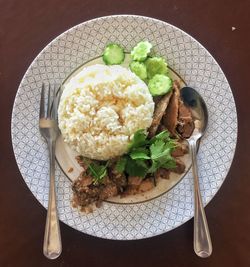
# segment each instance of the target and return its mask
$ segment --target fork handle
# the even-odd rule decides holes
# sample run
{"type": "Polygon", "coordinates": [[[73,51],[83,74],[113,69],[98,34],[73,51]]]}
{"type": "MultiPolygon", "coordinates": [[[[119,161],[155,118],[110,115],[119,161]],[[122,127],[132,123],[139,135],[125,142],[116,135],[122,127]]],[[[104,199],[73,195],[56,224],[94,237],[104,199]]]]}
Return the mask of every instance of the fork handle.
{"type": "Polygon", "coordinates": [[[46,257],[50,259],[55,259],[60,255],[62,250],[61,239],[60,229],[57,211],[56,203],[55,180],[55,142],[53,141],[49,141],[48,144],[49,151],[50,169],[50,179],[49,194],[48,209],[47,213],[45,231],[43,247],[43,252],[46,257]]]}
{"type": "Polygon", "coordinates": [[[190,137],[189,142],[189,146],[192,158],[192,168],[194,180],[194,202],[195,206],[194,219],[194,250],[195,252],[198,256],[203,258],[208,257],[212,254],[212,244],[206,217],[202,201],[199,185],[198,171],[196,155],[197,151],[197,140],[190,137]]]}

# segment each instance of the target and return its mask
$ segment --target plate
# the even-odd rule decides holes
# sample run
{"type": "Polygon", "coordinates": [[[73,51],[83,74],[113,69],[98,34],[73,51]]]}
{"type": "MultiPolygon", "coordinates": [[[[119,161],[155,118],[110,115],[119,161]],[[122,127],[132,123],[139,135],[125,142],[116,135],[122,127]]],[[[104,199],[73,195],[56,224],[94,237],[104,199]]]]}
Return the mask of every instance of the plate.
{"type": "MultiPolygon", "coordinates": [[[[218,64],[205,48],[189,35],[181,30],[165,22],[151,18],[131,15],[117,15],[94,19],[78,25],[68,30],[56,38],[43,49],[29,67],[22,80],[15,99],[12,116],[12,143],[17,163],[21,173],[27,185],[36,198],[43,206],[47,208],[49,186],[47,145],[40,135],[38,127],[38,117],[41,85],[44,80],[53,84],[61,84],[75,69],[101,55],[106,43],[114,42],[122,44],[128,52],[137,43],[142,40],[147,40],[153,44],[156,54],[165,57],[169,65],[188,85],[197,89],[207,103],[209,115],[209,120],[207,132],[201,142],[198,157],[201,194],[205,205],[210,201],[217,192],[225,179],[233,160],[237,139],[237,115],[233,96],[227,80],[218,64]]],[[[121,204],[106,202],[101,208],[90,214],[82,214],[71,207],[71,183],[60,167],[56,165],[56,181],[59,217],[66,224],[84,233],[99,237],[110,239],[126,240],[146,238],[164,233],[177,227],[193,217],[193,184],[192,175],[190,170],[179,183],[166,193],[149,201],[135,204],[121,204]]]]}

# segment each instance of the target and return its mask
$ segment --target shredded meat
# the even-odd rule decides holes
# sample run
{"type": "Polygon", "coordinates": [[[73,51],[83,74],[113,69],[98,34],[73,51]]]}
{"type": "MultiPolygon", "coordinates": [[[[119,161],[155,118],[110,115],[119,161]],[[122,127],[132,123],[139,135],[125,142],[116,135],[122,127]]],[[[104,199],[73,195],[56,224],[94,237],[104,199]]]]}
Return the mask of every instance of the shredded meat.
{"type": "Polygon", "coordinates": [[[194,123],[192,122],[186,122],[183,124],[181,124],[177,126],[177,129],[178,133],[183,137],[181,138],[185,138],[185,139],[190,137],[192,135],[194,128],[194,123]]]}
{"type": "Polygon", "coordinates": [[[155,108],[154,114],[153,116],[153,120],[151,125],[149,129],[149,136],[150,138],[154,136],[157,130],[163,116],[169,103],[172,93],[172,91],[162,97],[155,108]]]}
{"type": "Polygon", "coordinates": [[[161,123],[158,128],[156,133],[158,134],[159,133],[163,131],[168,130],[166,127],[167,126],[165,126],[161,123]]]}
{"type": "Polygon", "coordinates": [[[128,184],[131,185],[136,185],[137,186],[141,184],[142,180],[142,178],[137,176],[129,176],[128,179],[128,184]]]}
{"type": "Polygon", "coordinates": [[[162,168],[161,168],[157,170],[155,174],[156,179],[161,179],[159,178],[164,179],[169,179],[170,174],[170,170],[162,168]]]}
{"type": "Polygon", "coordinates": [[[188,153],[188,147],[187,143],[181,142],[182,143],[178,143],[178,145],[172,153],[172,156],[175,157],[179,157],[183,156],[188,153]]]}
{"type": "Polygon", "coordinates": [[[171,134],[173,136],[175,136],[176,135],[175,130],[177,125],[178,113],[179,106],[180,92],[180,86],[178,82],[176,81],[174,81],[173,86],[173,93],[168,105],[165,113],[162,119],[163,124],[168,130],[171,134]]]}
{"type": "Polygon", "coordinates": [[[181,159],[177,158],[176,159],[176,167],[173,169],[171,170],[176,173],[181,174],[185,171],[185,165],[181,159]]]}
{"type": "Polygon", "coordinates": [[[152,178],[149,178],[142,180],[143,179],[139,177],[133,177],[129,180],[133,183],[130,183],[124,192],[122,196],[133,195],[140,193],[142,193],[150,190],[154,187],[154,183],[152,178]],[[139,179],[137,178],[140,178],[140,182],[139,183],[139,179]]]}
{"type": "Polygon", "coordinates": [[[185,106],[183,102],[180,100],[179,112],[178,117],[178,123],[177,130],[179,134],[180,134],[182,138],[188,138],[191,136],[194,129],[194,124],[191,112],[189,108],[185,106]]]}
{"type": "Polygon", "coordinates": [[[148,178],[148,179],[143,180],[142,182],[139,186],[139,192],[145,192],[150,190],[154,187],[154,183],[153,180],[148,178]]]}

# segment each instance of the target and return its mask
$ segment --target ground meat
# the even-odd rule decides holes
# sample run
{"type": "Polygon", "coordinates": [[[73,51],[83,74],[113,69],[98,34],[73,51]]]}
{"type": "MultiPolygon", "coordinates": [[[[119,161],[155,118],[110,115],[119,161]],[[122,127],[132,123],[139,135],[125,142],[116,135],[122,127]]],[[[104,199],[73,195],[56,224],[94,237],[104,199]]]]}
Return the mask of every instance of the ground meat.
{"type": "Polygon", "coordinates": [[[89,177],[80,177],[73,183],[72,187],[73,193],[74,194],[73,201],[73,205],[79,206],[83,208],[91,204],[99,203],[104,200],[110,197],[115,196],[118,194],[119,190],[116,184],[107,177],[106,176],[101,184],[94,185],[93,183],[89,184],[84,183],[89,180],[89,177]]]}
{"type": "Polygon", "coordinates": [[[117,184],[111,183],[110,183],[104,187],[101,191],[100,196],[99,195],[100,200],[104,200],[117,195],[118,193],[118,189],[116,185],[117,184]]]}
{"type": "Polygon", "coordinates": [[[73,196],[74,205],[82,207],[85,207],[98,201],[99,200],[99,196],[102,189],[102,187],[97,187],[93,185],[85,186],[82,185],[82,183],[81,179],[78,179],[73,183],[72,188],[74,196],[74,198],[73,196]]]}
{"type": "Polygon", "coordinates": [[[85,171],[80,174],[81,179],[78,181],[81,186],[81,187],[85,187],[91,185],[93,181],[92,177],[85,174],[85,171]]]}
{"type": "Polygon", "coordinates": [[[114,164],[110,164],[112,165],[108,167],[108,174],[111,180],[116,184],[119,189],[119,191],[121,191],[122,193],[123,189],[127,186],[127,181],[126,177],[124,173],[118,173],[120,172],[116,171],[115,166],[115,162],[114,164]]]}
{"type": "Polygon", "coordinates": [[[75,158],[77,162],[83,169],[83,171],[86,171],[88,167],[88,163],[86,162],[84,157],[80,155],[78,156],[75,157],[75,158]]]}

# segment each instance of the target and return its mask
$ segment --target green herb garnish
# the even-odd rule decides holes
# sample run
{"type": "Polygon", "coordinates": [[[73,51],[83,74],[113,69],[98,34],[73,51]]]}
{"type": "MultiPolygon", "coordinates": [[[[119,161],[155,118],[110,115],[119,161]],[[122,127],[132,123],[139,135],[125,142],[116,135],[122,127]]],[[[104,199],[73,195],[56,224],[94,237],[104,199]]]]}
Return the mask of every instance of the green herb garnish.
{"type": "Polygon", "coordinates": [[[145,147],[138,147],[140,148],[136,148],[132,150],[129,154],[131,158],[135,160],[137,159],[142,160],[146,159],[150,159],[149,154],[149,149],[148,149],[145,147]]]}
{"type": "Polygon", "coordinates": [[[116,168],[118,170],[121,172],[125,172],[131,176],[138,176],[144,178],[148,173],[152,173],[156,172],[160,168],[165,168],[170,169],[176,167],[175,159],[171,156],[171,153],[176,146],[176,141],[170,138],[170,135],[168,131],[164,131],[153,137],[152,139],[148,140],[144,130],[138,130],[134,135],[133,139],[129,145],[129,150],[128,155],[123,156],[117,163],[116,168]]]}
{"type": "MultiPolygon", "coordinates": [[[[115,166],[115,170],[120,173],[125,173],[130,176],[138,176],[142,178],[145,178],[147,174],[156,172],[160,168],[165,168],[170,169],[176,167],[175,159],[171,156],[172,151],[176,146],[176,141],[173,139],[171,139],[168,131],[164,131],[150,139],[148,139],[144,130],[138,130],[135,134],[129,145],[129,150],[127,154],[123,156],[117,161],[115,166]]],[[[96,185],[101,183],[107,174],[107,167],[109,163],[107,160],[106,164],[99,164],[94,162],[90,163],[88,167],[88,171],[94,180],[93,184],[96,185]]]]}
{"type": "Polygon", "coordinates": [[[133,160],[133,159],[129,157],[127,161],[126,168],[125,170],[129,176],[138,176],[144,178],[146,175],[148,171],[148,167],[145,161],[143,160],[133,160]]]}
{"type": "Polygon", "coordinates": [[[125,169],[127,161],[127,157],[125,156],[122,157],[116,162],[115,169],[117,172],[122,173],[126,170],[125,169]]]}
{"type": "Polygon", "coordinates": [[[143,147],[144,146],[148,143],[147,136],[145,132],[145,130],[141,129],[137,131],[136,131],[134,135],[132,140],[129,145],[129,150],[139,147],[143,147]]]}
{"type": "Polygon", "coordinates": [[[89,172],[93,178],[94,181],[93,182],[94,185],[101,183],[103,179],[107,174],[107,168],[108,162],[104,165],[98,164],[94,162],[93,162],[89,164],[88,169],[89,172]]]}

